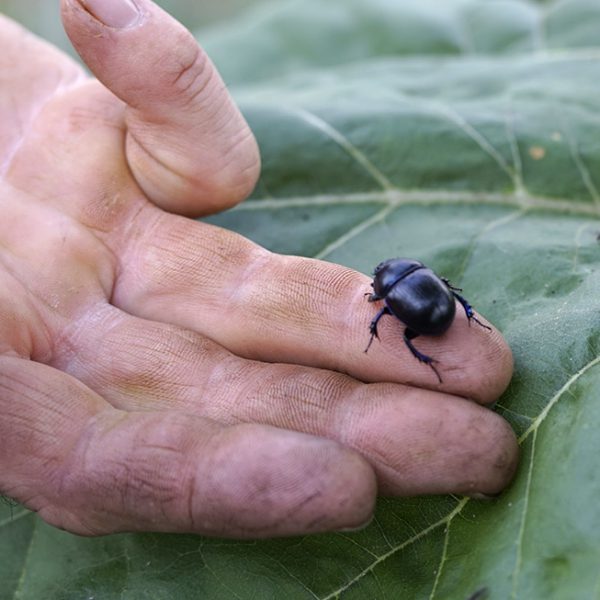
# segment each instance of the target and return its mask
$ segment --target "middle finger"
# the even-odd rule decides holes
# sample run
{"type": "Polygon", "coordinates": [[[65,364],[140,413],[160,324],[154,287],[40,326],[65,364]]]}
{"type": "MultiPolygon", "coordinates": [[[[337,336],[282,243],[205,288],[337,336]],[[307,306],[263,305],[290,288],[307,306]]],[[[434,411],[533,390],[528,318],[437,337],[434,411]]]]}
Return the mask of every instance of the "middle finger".
{"type": "Polygon", "coordinates": [[[515,437],[507,423],[495,413],[457,396],[395,384],[365,384],[341,373],[287,364],[269,364],[240,358],[200,335],[171,325],[148,321],[125,314],[106,304],[95,314],[93,327],[67,332],[64,339],[68,353],[58,354],[54,365],[76,376],[118,408],[126,410],[173,410],[210,418],[224,424],[255,422],[330,438],[358,451],[371,463],[377,474],[382,491],[396,495],[409,495],[443,493],[494,494],[507,484],[514,471],[517,455],[515,437]]]}

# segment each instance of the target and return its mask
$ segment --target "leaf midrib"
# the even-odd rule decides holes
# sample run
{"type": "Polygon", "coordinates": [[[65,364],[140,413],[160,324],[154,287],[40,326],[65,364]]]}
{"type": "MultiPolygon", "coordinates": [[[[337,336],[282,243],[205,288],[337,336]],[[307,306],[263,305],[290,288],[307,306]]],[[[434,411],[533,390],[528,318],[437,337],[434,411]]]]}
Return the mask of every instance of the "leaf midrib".
{"type": "Polygon", "coordinates": [[[600,210],[594,203],[575,200],[562,197],[556,197],[510,192],[458,191],[435,188],[431,189],[408,190],[397,188],[364,192],[320,194],[306,196],[270,197],[261,199],[252,198],[235,207],[232,211],[268,210],[329,205],[379,203],[392,206],[393,208],[405,205],[426,205],[483,204],[510,207],[517,207],[560,214],[586,216],[600,218],[600,210]]]}

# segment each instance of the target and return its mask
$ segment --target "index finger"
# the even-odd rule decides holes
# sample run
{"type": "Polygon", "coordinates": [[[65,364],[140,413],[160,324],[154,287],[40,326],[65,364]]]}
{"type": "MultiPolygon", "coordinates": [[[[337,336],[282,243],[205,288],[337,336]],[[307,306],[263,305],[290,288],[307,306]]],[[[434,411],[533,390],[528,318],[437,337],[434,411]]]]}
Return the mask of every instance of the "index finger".
{"type": "Polygon", "coordinates": [[[512,373],[512,355],[498,330],[469,325],[463,310],[458,306],[453,324],[443,336],[421,336],[415,342],[421,352],[433,357],[444,382],[439,382],[431,368],[415,359],[403,341],[404,324],[390,317],[382,319],[379,329],[381,343],[373,343],[367,355],[364,350],[369,338],[369,324],[379,308],[366,300],[365,293],[371,290],[369,277],[345,267],[313,259],[273,254],[235,233],[152,209],[139,216],[140,235],[126,242],[121,252],[121,271],[114,288],[113,303],[132,314],[189,328],[209,337],[239,356],[269,362],[285,362],[335,370],[369,382],[384,381],[404,383],[430,389],[437,389],[484,403],[494,402],[506,387],[512,373]]]}

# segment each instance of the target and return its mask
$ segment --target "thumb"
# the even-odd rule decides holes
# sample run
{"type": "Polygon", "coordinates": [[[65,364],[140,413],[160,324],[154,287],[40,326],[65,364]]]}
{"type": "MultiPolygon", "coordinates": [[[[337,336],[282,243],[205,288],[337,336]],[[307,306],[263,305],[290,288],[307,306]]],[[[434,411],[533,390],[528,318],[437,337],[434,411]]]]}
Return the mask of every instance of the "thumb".
{"type": "Polygon", "coordinates": [[[256,142],[247,124],[232,100],[212,62],[184,27],[149,0],[61,0],[64,27],[77,51],[96,77],[127,105],[126,116],[127,133],[126,153],[133,175],[150,200],[167,210],[191,215],[208,214],[228,207],[240,201],[251,192],[259,173],[260,161],[256,142]]]}

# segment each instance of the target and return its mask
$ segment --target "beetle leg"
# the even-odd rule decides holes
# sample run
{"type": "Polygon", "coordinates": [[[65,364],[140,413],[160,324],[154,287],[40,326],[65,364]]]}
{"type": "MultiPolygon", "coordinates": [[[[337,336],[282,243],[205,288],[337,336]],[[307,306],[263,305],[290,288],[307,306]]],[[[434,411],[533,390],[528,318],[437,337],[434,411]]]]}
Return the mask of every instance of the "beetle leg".
{"type": "Polygon", "coordinates": [[[434,360],[430,357],[422,353],[413,345],[411,340],[419,336],[419,334],[412,330],[407,328],[404,333],[404,341],[407,346],[411,352],[419,361],[424,363],[430,366],[436,375],[438,379],[440,384],[443,383],[442,379],[438,371],[433,364],[434,360]]]}
{"type": "Polygon", "coordinates": [[[372,320],[369,328],[371,336],[367,346],[364,352],[367,353],[372,343],[374,338],[379,338],[377,328],[378,323],[382,316],[386,315],[391,313],[388,307],[384,306],[376,315],[372,320]]]}
{"type": "Polygon", "coordinates": [[[442,277],[440,278],[451,291],[463,291],[462,288],[460,288],[453,286],[449,280],[450,279],[444,278],[446,277],[442,277]]]}
{"type": "Polygon", "coordinates": [[[463,307],[467,316],[469,325],[472,319],[481,326],[491,331],[491,328],[480,321],[475,315],[473,310],[471,306],[466,299],[459,294],[452,288],[450,288],[454,296],[460,303],[463,307]]]}
{"type": "Polygon", "coordinates": [[[368,300],[369,302],[373,302],[378,301],[383,299],[383,297],[379,296],[375,293],[370,293],[368,292],[363,295],[368,296],[368,300]]]}

